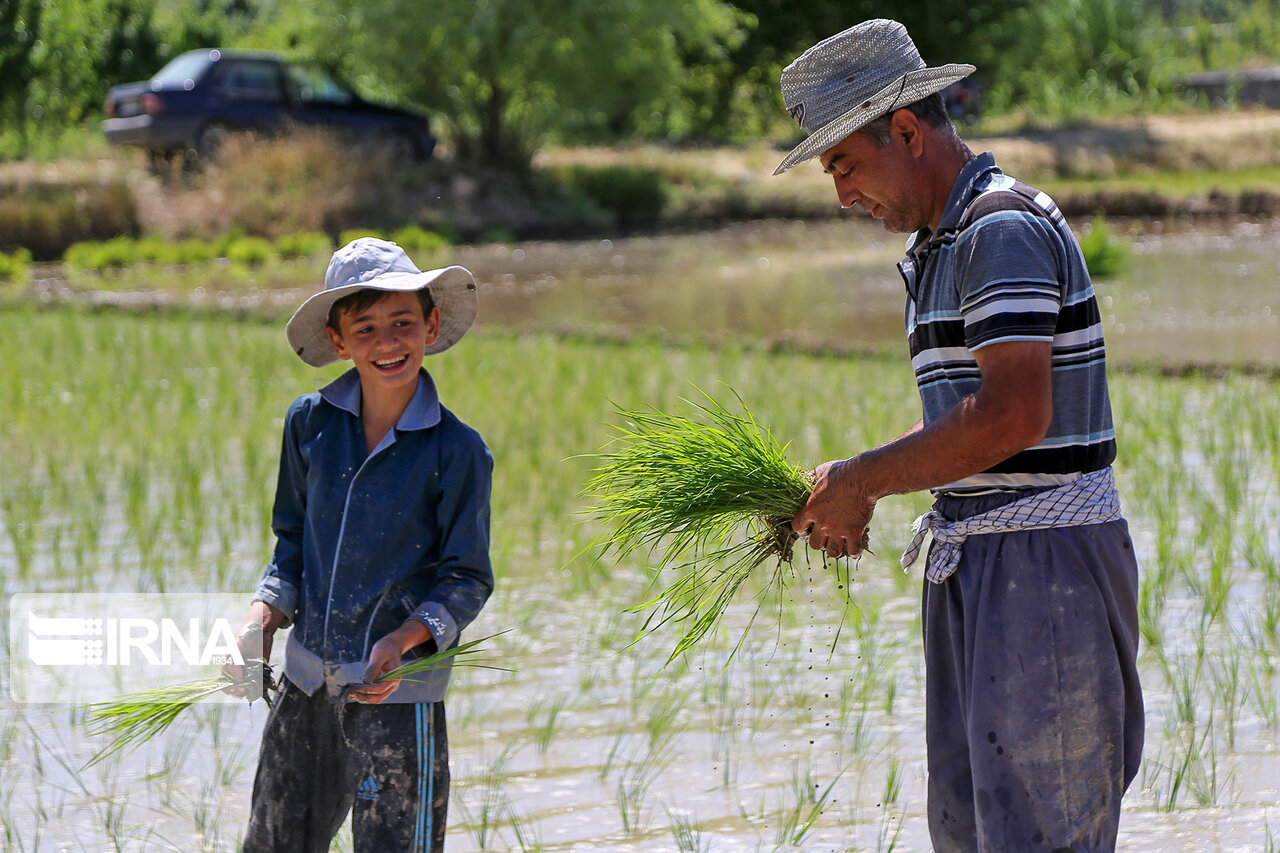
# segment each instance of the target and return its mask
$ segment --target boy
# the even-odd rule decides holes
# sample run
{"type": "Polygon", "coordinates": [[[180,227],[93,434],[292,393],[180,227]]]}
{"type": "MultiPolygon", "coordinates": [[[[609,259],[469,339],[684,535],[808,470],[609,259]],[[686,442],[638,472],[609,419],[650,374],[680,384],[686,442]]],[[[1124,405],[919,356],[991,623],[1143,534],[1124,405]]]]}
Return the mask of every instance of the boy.
{"type": "Polygon", "coordinates": [[[274,630],[291,624],[280,692],[265,726],[244,851],[325,851],[353,805],[353,833],[357,851],[443,850],[449,778],[444,706],[448,668],[415,676],[414,681],[373,683],[411,651],[415,657],[451,647],[486,602],[494,582],[488,552],[492,457],[480,436],[443,407],[421,360],[458,342],[477,312],[477,288],[471,273],[458,265],[421,273],[395,243],[363,237],[336,251],[328,268],[323,291],[307,299],[287,324],[287,337],[301,360],[316,367],[341,359],[353,361],[353,369],[319,391],[296,399],[287,412],[272,526],[278,541],[240,637],[262,636],[263,656],[268,658],[274,630]]]}

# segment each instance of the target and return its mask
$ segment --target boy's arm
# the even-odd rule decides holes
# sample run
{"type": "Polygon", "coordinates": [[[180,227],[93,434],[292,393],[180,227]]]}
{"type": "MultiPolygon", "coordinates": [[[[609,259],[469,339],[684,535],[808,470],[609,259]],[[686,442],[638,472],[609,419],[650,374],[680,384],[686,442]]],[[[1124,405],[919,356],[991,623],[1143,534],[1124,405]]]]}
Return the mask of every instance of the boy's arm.
{"type": "Polygon", "coordinates": [[[273,556],[254,595],[255,602],[261,602],[281,612],[284,618],[280,628],[291,624],[296,612],[301,581],[307,467],[299,446],[297,431],[298,422],[302,420],[299,401],[294,404],[286,415],[276,492],[271,523],[276,540],[273,556]]]}
{"type": "Polygon", "coordinates": [[[437,519],[440,532],[439,561],[435,586],[414,611],[412,618],[426,627],[439,650],[450,648],[462,630],[475,619],[492,591],[494,582],[489,553],[490,529],[490,497],[492,485],[493,457],[478,435],[469,431],[470,442],[443,449],[440,479],[441,495],[437,510],[437,519]]]}

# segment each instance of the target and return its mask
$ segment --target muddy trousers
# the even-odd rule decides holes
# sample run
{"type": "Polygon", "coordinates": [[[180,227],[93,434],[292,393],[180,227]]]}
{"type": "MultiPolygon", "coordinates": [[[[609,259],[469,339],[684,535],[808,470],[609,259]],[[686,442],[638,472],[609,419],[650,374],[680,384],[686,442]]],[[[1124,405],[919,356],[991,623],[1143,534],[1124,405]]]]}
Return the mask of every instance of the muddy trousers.
{"type": "Polygon", "coordinates": [[[265,725],[252,798],[250,821],[243,844],[244,853],[291,851],[314,853],[326,851],[350,811],[355,849],[359,853],[389,853],[393,851],[443,851],[449,782],[447,735],[443,703],[338,704],[321,689],[310,697],[287,680],[285,689],[273,707],[265,725]]]}
{"type": "MultiPolygon", "coordinates": [[[[958,570],[940,585],[924,581],[923,612],[926,671],[926,719],[928,758],[928,819],[935,851],[1112,851],[1116,844],[1122,795],[1136,774],[1143,744],[1143,705],[1136,667],[1138,575],[1127,524],[1121,520],[1102,524],[975,536],[965,542],[958,570]]],[[[936,508],[955,521],[989,509],[1004,501],[989,498],[941,499],[936,508]]]]}

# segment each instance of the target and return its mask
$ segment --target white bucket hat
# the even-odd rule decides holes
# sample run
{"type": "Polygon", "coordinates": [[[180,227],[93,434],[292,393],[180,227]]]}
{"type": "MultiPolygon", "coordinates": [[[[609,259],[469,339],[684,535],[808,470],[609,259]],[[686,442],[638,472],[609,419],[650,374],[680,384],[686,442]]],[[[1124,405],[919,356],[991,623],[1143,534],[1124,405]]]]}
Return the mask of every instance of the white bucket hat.
{"type": "Polygon", "coordinates": [[[439,333],[435,343],[425,349],[425,355],[438,353],[450,347],[462,337],[474,322],[478,309],[478,294],[476,282],[471,272],[459,265],[421,272],[396,243],[364,236],[349,243],[335,252],[326,272],[324,289],[306,300],[287,323],[286,332],[290,345],[305,363],[319,367],[338,360],[325,330],[331,306],[340,299],[364,288],[402,293],[428,288],[441,315],[439,333]]]}
{"type": "Polygon", "coordinates": [[[783,70],[780,82],[785,108],[810,136],[792,150],[773,173],[779,175],[825,151],[871,121],[939,91],[974,72],[974,65],[954,64],[927,67],[902,23],[885,19],[874,19],[862,23],[813,45],[783,70]]]}

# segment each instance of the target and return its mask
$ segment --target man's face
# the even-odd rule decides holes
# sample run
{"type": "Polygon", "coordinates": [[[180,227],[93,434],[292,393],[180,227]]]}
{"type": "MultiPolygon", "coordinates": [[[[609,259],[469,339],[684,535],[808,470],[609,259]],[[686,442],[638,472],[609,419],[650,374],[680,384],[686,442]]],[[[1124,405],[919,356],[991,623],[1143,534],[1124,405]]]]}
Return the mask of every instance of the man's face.
{"type": "Polygon", "coordinates": [[[914,232],[930,223],[923,204],[926,195],[916,188],[917,171],[915,161],[906,143],[895,129],[889,143],[882,147],[871,137],[855,132],[820,155],[824,171],[831,175],[842,207],[849,208],[856,204],[881,221],[887,231],[902,233],[914,232]]]}

